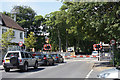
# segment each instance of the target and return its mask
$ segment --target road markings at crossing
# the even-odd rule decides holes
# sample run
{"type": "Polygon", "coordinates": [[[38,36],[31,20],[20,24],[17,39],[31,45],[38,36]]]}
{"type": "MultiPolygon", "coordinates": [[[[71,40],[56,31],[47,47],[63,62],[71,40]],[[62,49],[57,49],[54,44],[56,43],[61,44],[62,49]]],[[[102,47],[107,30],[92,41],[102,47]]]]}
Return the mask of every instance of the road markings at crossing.
{"type": "Polygon", "coordinates": [[[90,74],[93,72],[93,68],[87,75],[86,78],[89,78],[90,74]]]}

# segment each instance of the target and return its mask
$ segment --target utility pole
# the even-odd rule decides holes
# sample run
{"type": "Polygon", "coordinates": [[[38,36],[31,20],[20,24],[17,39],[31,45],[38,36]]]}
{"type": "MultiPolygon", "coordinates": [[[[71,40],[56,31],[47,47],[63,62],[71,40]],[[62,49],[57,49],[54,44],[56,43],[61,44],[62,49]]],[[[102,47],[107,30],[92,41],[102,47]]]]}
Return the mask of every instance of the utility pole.
{"type": "Polygon", "coordinates": [[[112,45],[112,49],[113,61],[113,66],[115,66],[115,62],[114,55],[114,45],[112,45]]]}
{"type": "MultiPolygon", "coordinates": [[[[28,28],[24,28],[25,32],[25,38],[27,38],[27,34],[28,28]]],[[[26,45],[25,47],[25,52],[26,50],[26,45]]]]}

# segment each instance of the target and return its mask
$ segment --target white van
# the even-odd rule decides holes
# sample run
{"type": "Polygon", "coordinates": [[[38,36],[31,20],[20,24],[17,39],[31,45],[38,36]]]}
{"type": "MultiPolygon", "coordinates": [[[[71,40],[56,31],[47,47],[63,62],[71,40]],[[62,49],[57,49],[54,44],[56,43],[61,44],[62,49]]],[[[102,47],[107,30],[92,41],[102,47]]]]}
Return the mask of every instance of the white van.
{"type": "Polygon", "coordinates": [[[92,51],[92,55],[97,56],[98,56],[98,51],[92,51]]]}

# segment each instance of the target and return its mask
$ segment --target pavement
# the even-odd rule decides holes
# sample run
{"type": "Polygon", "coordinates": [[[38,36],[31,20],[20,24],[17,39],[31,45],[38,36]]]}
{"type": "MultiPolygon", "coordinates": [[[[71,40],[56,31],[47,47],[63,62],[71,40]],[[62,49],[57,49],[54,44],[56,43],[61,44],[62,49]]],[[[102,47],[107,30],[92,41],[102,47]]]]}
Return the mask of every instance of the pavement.
{"type": "Polygon", "coordinates": [[[0,69],[3,69],[3,65],[0,65],[0,69]]]}
{"type": "Polygon", "coordinates": [[[1,71],[3,70],[3,66],[1,64],[0,66],[0,80],[2,79],[2,72],[1,71]]]}

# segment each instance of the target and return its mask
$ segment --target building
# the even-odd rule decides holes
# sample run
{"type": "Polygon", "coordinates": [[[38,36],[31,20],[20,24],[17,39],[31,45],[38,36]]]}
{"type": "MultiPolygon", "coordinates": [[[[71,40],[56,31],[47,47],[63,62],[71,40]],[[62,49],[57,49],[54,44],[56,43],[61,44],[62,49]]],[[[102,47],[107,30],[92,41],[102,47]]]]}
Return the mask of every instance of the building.
{"type": "Polygon", "coordinates": [[[13,30],[14,36],[15,38],[11,41],[12,45],[11,44],[8,48],[8,50],[18,50],[22,49],[20,48],[18,43],[21,41],[22,41],[24,45],[24,29],[13,20],[9,17],[5,15],[1,14],[0,15],[0,39],[2,39],[2,34],[8,30],[6,29],[8,29],[12,28],[13,30]]]}

